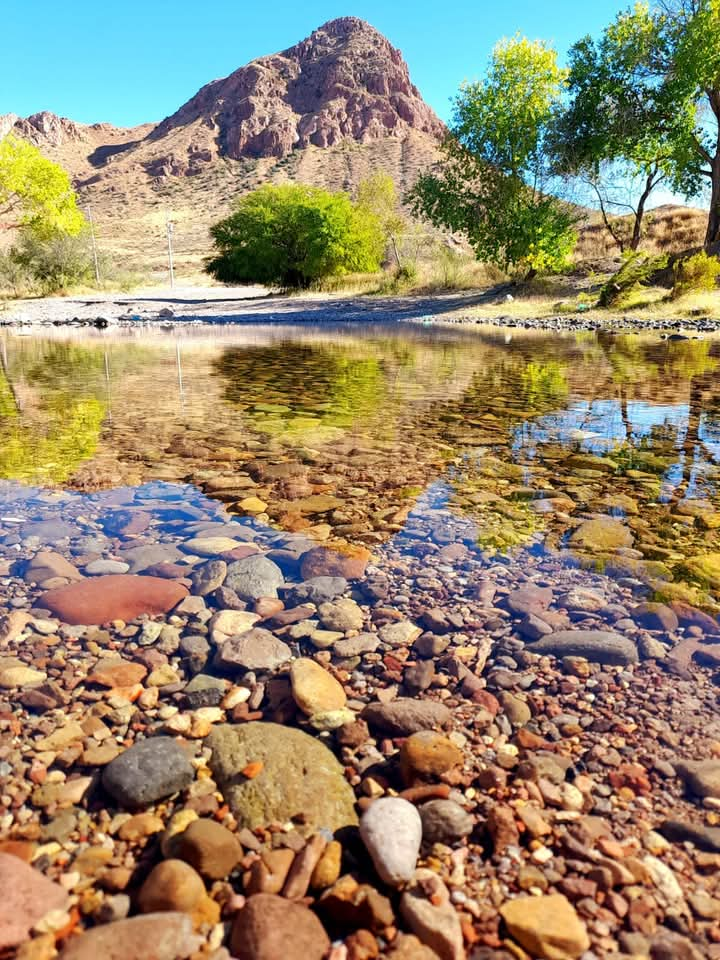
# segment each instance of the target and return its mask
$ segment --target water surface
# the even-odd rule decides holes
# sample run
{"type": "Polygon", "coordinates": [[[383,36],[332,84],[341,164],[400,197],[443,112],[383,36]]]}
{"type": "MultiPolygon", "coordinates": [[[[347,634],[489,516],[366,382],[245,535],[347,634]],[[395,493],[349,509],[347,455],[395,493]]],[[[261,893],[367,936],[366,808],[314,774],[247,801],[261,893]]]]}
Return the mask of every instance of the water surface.
{"type": "MultiPolygon", "coordinates": [[[[235,515],[273,537],[278,530],[312,540],[365,544],[375,551],[390,543],[417,551],[416,523],[423,516],[423,538],[473,547],[491,562],[521,563],[525,553],[546,554],[614,578],[643,582],[649,591],[711,604],[720,576],[718,549],[720,454],[720,341],[586,333],[571,335],[486,329],[466,333],[401,325],[337,327],[301,325],[192,331],[74,333],[49,337],[5,335],[1,343],[0,412],[1,536],[11,557],[31,522],[71,518],[96,524],[130,500],[146,502],[155,519],[185,536],[197,512],[214,511],[220,523],[235,515]],[[605,524],[590,539],[577,536],[582,523],[598,518],[605,524]]],[[[45,523],[31,533],[37,546],[58,542],[57,530],[45,523]]]]}

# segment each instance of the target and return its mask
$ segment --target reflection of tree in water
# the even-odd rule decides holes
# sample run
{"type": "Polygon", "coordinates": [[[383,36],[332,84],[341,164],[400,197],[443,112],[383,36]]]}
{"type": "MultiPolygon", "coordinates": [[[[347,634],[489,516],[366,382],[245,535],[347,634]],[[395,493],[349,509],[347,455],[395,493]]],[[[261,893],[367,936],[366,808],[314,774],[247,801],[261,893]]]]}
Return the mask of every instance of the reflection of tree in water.
{"type": "Polygon", "coordinates": [[[102,370],[103,358],[100,352],[63,343],[53,343],[41,354],[21,354],[10,365],[3,349],[0,377],[0,474],[1,478],[58,484],[67,482],[74,470],[95,452],[105,414],[105,403],[100,398],[99,374],[102,370]],[[92,385],[85,391],[82,384],[92,385]],[[97,379],[97,390],[92,384],[97,379]]]}

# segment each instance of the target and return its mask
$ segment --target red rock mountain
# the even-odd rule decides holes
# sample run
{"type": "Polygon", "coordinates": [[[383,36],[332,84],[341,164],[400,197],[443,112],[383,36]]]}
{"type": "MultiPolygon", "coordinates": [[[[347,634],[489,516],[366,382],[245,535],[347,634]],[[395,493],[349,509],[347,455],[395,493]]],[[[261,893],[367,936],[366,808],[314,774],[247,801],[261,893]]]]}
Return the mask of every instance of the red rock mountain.
{"type": "Polygon", "coordinates": [[[30,141],[69,170],[84,201],[91,202],[99,225],[105,223],[114,240],[121,229],[124,249],[142,261],[146,231],[161,229],[158,207],[161,203],[179,225],[186,218],[198,253],[207,252],[207,224],[225,213],[234,195],[264,182],[293,180],[352,190],[367,173],[384,168],[394,177],[401,191],[410,186],[420,170],[433,162],[444,127],[410,80],[409,69],[401,54],[381,33],[359,18],[345,17],[328,22],[289,50],[252,61],[225,78],[211,82],[164,121],[123,130],[106,124],[84,125],[44,112],[22,120],[10,115],[0,118],[0,137],[9,130],[30,141]]]}

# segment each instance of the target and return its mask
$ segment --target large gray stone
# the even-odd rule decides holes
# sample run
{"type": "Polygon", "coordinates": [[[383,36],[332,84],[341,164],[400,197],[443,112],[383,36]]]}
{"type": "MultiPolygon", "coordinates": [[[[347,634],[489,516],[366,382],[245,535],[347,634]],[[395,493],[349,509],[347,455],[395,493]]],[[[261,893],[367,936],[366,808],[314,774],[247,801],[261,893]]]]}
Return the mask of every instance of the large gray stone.
{"type": "Polygon", "coordinates": [[[627,665],[638,661],[638,652],[634,643],[628,638],[614,632],[597,630],[558,631],[545,637],[527,647],[532,652],[538,654],[551,654],[559,658],[566,656],[580,656],[597,663],[627,665]]]}
{"type": "Polygon", "coordinates": [[[346,592],[348,588],[347,579],[340,577],[320,576],[309,579],[288,591],[286,599],[288,605],[292,606],[310,602],[318,605],[332,600],[346,592]]]}
{"type": "Polygon", "coordinates": [[[151,803],[186,788],[194,779],[193,769],[185,752],[177,741],[170,737],[154,737],[136,743],[113,760],[105,767],[102,778],[105,789],[122,805],[135,808],[151,803]]]}
{"type": "Polygon", "coordinates": [[[720,798],[720,760],[714,759],[709,759],[698,761],[680,761],[675,764],[675,769],[677,774],[694,794],[700,797],[720,798]]]}
{"type": "Polygon", "coordinates": [[[389,735],[398,737],[443,726],[449,721],[451,715],[449,708],[439,702],[428,700],[416,700],[408,698],[400,698],[388,703],[372,703],[365,707],[361,716],[371,727],[389,735]]]}
{"type": "Polygon", "coordinates": [[[324,827],[332,832],[357,823],[354,792],[345,779],[343,769],[331,751],[322,743],[300,730],[272,723],[252,722],[236,726],[217,725],[205,740],[205,745],[212,750],[210,765],[215,779],[240,826],[254,829],[274,822],[285,823],[298,817],[298,828],[310,834],[324,827]],[[242,773],[250,763],[262,763],[260,771],[250,779],[242,773]]]}
{"type": "Polygon", "coordinates": [[[247,601],[253,601],[263,597],[277,598],[277,589],[284,585],[284,578],[281,570],[274,562],[261,555],[253,555],[229,564],[224,582],[224,586],[234,590],[241,599],[247,601]]]}
{"type": "Polygon", "coordinates": [[[219,647],[215,657],[215,666],[222,670],[274,670],[289,660],[293,654],[290,647],[270,632],[262,628],[253,628],[241,634],[229,638],[219,647]]]}

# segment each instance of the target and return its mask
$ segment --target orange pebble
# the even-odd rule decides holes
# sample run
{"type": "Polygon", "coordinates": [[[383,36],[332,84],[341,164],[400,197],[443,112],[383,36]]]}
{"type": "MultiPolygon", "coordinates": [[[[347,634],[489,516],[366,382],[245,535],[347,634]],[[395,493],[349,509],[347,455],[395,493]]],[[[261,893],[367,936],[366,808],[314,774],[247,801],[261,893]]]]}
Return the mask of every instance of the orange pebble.
{"type": "Polygon", "coordinates": [[[264,763],[261,761],[256,761],[250,763],[241,771],[242,775],[248,779],[253,779],[260,774],[264,767],[264,763]]]}

